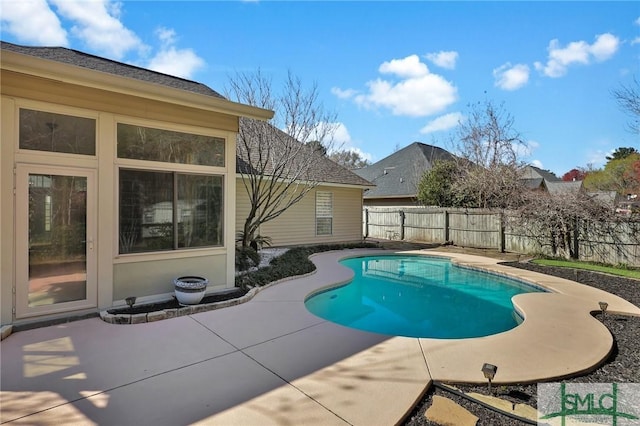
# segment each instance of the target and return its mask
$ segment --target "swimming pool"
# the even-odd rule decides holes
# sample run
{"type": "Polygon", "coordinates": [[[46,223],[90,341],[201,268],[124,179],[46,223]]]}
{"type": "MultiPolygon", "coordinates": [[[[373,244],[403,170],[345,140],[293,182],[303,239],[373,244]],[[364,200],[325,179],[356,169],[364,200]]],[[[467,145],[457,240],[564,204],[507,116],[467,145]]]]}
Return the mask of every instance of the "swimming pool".
{"type": "Polygon", "coordinates": [[[456,266],[447,259],[419,256],[382,255],[344,259],[340,263],[354,270],[355,275],[351,283],[311,295],[305,302],[307,309],[314,314],[327,320],[356,329],[397,336],[451,339],[478,337],[499,333],[514,328],[521,320],[514,310],[511,299],[515,294],[545,291],[539,288],[514,280],[488,273],[456,266]]]}

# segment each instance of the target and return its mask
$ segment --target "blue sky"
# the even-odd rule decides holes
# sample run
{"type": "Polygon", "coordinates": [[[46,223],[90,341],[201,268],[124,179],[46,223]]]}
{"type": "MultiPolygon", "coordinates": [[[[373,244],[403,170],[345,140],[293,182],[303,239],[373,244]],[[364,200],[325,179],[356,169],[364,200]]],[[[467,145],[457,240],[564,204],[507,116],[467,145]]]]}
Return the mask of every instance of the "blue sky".
{"type": "Polygon", "coordinates": [[[469,104],[487,100],[504,105],[528,146],[522,151],[523,159],[561,175],[574,167],[603,166],[606,156],[619,146],[640,147],[640,139],[625,128],[628,118],[618,107],[610,92],[640,78],[640,2],[390,2],[197,1],[193,2],[147,1],[0,0],[2,40],[25,45],[63,46],[199,81],[223,93],[229,77],[237,71],[250,72],[259,68],[278,82],[290,71],[308,87],[316,83],[325,109],[337,112],[340,142],[374,162],[417,140],[452,150],[449,140],[458,122],[465,119],[469,104]]]}

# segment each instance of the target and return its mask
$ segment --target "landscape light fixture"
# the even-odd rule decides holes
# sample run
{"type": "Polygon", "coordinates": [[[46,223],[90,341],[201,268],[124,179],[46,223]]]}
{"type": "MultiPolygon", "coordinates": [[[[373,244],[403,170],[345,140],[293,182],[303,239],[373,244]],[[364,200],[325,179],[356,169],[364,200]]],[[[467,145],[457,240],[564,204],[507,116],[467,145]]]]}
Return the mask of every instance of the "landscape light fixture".
{"type": "Polygon", "coordinates": [[[488,391],[490,395],[491,393],[491,383],[497,371],[497,366],[488,363],[484,363],[482,367],[482,371],[484,375],[484,377],[488,379],[488,391]]]}
{"type": "Polygon", "coordinates": [[[136,301],[136,297],[132,296],[125,298],[125,300],[127,304],[129,307],[130,308],[134,305],[136,301]]]}
{"type": "Polygon", "coordinates": [[[600,300],[599,305],[602,315],[602,320],[604,323],[605,317],[605,313],[608,307],[608,303],[606,302],[601,301],[600,300]]]}

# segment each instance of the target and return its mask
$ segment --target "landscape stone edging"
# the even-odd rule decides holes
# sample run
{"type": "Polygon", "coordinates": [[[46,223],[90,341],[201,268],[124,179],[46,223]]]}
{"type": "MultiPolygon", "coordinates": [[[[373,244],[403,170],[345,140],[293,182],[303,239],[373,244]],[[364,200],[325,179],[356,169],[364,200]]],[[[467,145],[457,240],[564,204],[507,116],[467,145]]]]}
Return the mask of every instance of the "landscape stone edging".
{"type": "Polygon", "coordinates": [[[110,314],[107,309],[100,312],[100,318],[105,322],[111,324],[138,324],[163,320],[183,316],[204,312],[237,305],[248,302],[260,292],[277,284],[295,279],[302,278],[315,274],[316,270],[306,274],[283,278],[260,287],[254,287],[241,297],[223,301],[204,304],[199,304],[170,309],[138,314],[110,314]]]}
{"type": "Polygon", "coordinates": [[[5,339],[11,335],[13,330],[13,326],[11,325],[0,326],[0,341],[5,339]]]}

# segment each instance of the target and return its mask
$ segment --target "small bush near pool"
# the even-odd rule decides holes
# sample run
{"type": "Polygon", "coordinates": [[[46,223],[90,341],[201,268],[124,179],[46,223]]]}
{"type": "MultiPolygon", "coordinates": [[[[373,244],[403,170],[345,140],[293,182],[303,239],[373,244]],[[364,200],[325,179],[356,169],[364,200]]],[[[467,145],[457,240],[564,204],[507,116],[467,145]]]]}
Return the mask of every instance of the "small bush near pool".
{"type": "Polygon", "coordinates": [[[379,247],[375,244],[371,243],[355,243],[351,244],[338,244],[298,247],[292,248],[280,256],[273,259],[267,267],[236,277],[234,286],[244,289],[251,287],[262,286],[281,279],[289,277],[307,274],[315,270],[315,265],[309,260],[309,256],[316,253],[334,250],[350,249],[355,248],[374,248],[379,247]]]}

